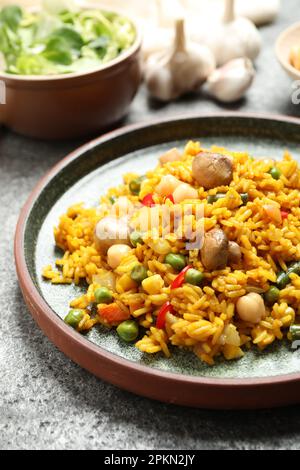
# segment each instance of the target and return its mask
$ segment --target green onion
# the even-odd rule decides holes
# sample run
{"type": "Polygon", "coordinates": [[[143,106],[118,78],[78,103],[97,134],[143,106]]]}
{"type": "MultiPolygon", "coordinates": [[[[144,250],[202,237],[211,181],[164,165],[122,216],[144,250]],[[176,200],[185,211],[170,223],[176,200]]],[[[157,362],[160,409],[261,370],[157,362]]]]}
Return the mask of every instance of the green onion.
{"type": "Polygon", "coordinates": [[[134,195],[139,195],[141,188],[141,184],[142,182],[145,178],[145,176],[142,176],[132,180],[129,184],[129,188],[131,193],[134,195]]]}
{"type": "Polygon", "coordinates": [[[212,204],[216,202],[220,199],[222,199],[226,197],[226,194],[223,193],[219,193],[215,195],[209,195],[207,198],[207,202],[208,204],[212,204]]]}
{"type": "Polygon", "coordinates": [[[116,202],[118,198],[115,196],[110,196],[109,199],[112,205],[116,203],[114,202],[116,202]]]}
{"type": "Polygon", "coordinates": [[[249,200],[249,196],[248,193],[241,193],[240,196],[242,200],[244,206],[245,205],[246,205],[249,200]]]}
{"type": "Polygon", "coordinates": [[[300,275],[300,261],[298,261],[289,266],[288,270],[285,272],[283,271],[278,274],[277,279],[277,285],[280,290],[284,289],[290,282],[290,274],[294,273],[298,275],[300,275]]]}

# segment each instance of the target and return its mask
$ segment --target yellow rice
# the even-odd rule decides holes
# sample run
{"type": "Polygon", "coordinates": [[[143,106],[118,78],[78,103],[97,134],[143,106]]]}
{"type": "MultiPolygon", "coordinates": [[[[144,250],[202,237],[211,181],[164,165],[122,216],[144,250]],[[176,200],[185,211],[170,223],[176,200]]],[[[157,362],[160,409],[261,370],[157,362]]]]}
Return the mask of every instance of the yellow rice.
{"type": "MultiPolygon", "coordinates": [[[[191,173],[192,160],[201,148],[200,143],[188,142],[180,161],[160,165],[147,173],[147,178],[142,184],[140,198],[153,192],[163,175],[171,174],[198,189],[200,202],[204,204],[204,225],[206,230],[216,227],[222,228],[229,239],[240,244],[243,257],[242,269],[227,268],[220,271],[206,272],[201,262],[198,250],[185,251],[185,244],[173,233],[166,237],[172,252],[185,253],[193,267],[204,272],[206,286],[201,287],[184,284],[181,288],[170,290],[170,284],[177,277],[170,266],[163,263],[165,254],[160,254],[150,235],[144,239],[145,243],[132,249],[114,272],[116,283],[114,298],[146,331],[145,336],[137,341],[136,347],[145,353],[152,354],[161,352],[169,357],[175,346],[193,351],[203,361],[212,366],[216,356],[222,355],[228,360],[240,358],[252,344],[261,349],[287,336],[288,327],[294,323],[300,307],[300,276],[291,274],[291,283],[281,291],[279,301],[272,307],[267,307],[266,317],[258,324],[252,324],[241,321],[236,314],[236,301],[247,293],[250,286],[266,291],[276,279],[278,272],[286,268],[288,263],[300,259],[300,209],[299,204],[300,172],[297,163],[287,151],[276,165],[283,175],[276,181],[268,172],[273,163],[271,159],[254,159],[245,152],[230,152],[223,148],[213,147],[212,151],[230,155],[234,162],[234,176],[230,185],[206,191],[196,186],[191,173]],[[131,269],[137,262],[142,263],[148,271],[148,275],[159,275],[162,280],[162,286],[158,292],[149,293],[134,284],[130,278],[131,269]],[[289,211],[289,216],[279,225],[267,219],[262,206],[272,202],[289,211]],[[176,313],[176,321],[168,321],[164,330],[155,327],[158,310],[169,299],[176,313]],[[207,196],[226,191],[226,197],[213,204],[207,204],[207,196]],[[225,331],[238,336],[238,342],[226,343],[225,331]],[[239,193],[249,193],[249,202],[242,207],[239,193]]],[[[98,315],[91,315],[87,308],[94,300],[94,291],[99,285],[97,279],[111,270],[107,263],[106,257],[99,254],[94,243],[94,232],[97,222],[108,213],[101,205],[97,208],[86,208],[82,203],[73,206],[63,215],[54,231],[56,244],[64,251],[64,256],[56,261],[56,269],[47,265],[43,271],[43,276],[54,284],[87,282],[89,286],[86,294],[71,301],[71,307],[85,309],[86,313],[79,325],[78,331],[88,330],[101,321],[98,315]]],[[[126,195],[133,203],[139,199],[130,193],[128,184],[136,174],[124,175],[124,184],[111,189],[100,201],[109,204],[109,197],[126,195]]]]}

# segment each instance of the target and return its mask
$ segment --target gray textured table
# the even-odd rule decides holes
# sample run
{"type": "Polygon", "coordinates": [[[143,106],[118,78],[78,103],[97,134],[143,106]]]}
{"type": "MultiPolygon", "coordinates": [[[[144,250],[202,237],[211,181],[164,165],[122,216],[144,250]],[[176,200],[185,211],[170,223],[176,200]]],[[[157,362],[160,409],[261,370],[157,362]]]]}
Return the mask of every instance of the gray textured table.
{"type": "MultiPolygon", "coordinates": [[[[2,223],[0,242],[0,299],[1,311],[0,346],[0,448],[67,449],[75,448],[92,449],[185,449],[300,448],[300,407],[257,412],[217,412],[188,409],[161,404],[129,394],[97,379],[73,363],[53,346],[35,324],[24,304],[15,273],[13,257],[13,236],[19,212],[32,188],[44,172],[80,142],[58,143],[45,143],[26,139],[2,130],[0,136],[0,219],[2,223]]],[[[264,49],[257,63],[257,79],[246,100],[234,109],[300,115],[300,108],[292,105],[289,98],[291,84],[276,62],[273,51],[274,41],[280,31],[290,23],[300,19],[299,0],[284,0],[284,8],[276,24],[263,28],[264,49]]],[[[219,110],[219,106],[202,96],[180,101],[168,106],[158,106],[148,100],[143,88],[136,99],[127,122],[138,122],[187,112],[201,112],[219,110]]]]}

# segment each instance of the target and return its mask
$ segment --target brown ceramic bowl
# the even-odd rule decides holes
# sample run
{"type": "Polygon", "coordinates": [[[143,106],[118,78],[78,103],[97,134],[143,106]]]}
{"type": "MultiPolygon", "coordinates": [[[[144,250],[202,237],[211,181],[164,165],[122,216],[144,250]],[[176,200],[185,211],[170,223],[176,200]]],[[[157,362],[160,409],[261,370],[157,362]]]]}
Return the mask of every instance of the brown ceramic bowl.
{"type": "Polygon", "coordinates": [[[0,80],[5,82],[6,90],[6,104],[0,106],[0,123],[19,133],[30,137],[46,139],[67,139],[95,134],[114,125],[125,116],[141,82],[141,65],[140,61],[141,35],[136,26],[136,39],[133,45],[114,60],[92,71],[64,75],[42,76],[22,76],[0,73],[0,80]]]}
{"type": "Polygon", "coordinates": [[[287,73],[289,76],[295,80],[300,80],[300,72],[296,68],[292,66],[289,59],[290,55],[291,48],[296,45],[300,45],[300,22],[297,22],[283,31],[277,39],[275,48],[277,57],[282,67],[287,73]]]}

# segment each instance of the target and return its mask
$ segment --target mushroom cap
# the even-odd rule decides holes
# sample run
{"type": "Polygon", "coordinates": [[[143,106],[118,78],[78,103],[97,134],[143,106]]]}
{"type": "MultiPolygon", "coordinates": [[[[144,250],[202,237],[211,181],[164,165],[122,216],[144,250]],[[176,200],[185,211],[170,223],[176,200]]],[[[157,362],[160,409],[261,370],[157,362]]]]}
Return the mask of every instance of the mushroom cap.
{"type": "Polygon", "coordinates": [[[242,256],[241,248],[240,247],[236,242],[230,241],[229,240],[228,253],[228,262],[233,264],[237,264],[240,263],[242,256]]]}
{"type": "Polygon", "coordinates": [[[229,184],[232,180],[233,176],[233,165],[232,160],[229,156],[211,152],[201,152],[193,159],[192,170],[192,174],[197,183],[205,189],[210,189],[221,186],[225,186],[229,184]]]}
{"type": "Polygon", "coordinates": [[[206,270],[211,271],[223,269],[227,266],[228,258],[228,252],[229,244],[228,239],[225,233],[222,229],[215,228],[211,230],[205,234],[204,239],[203,245],[201,249],[201,259],[202,263],[206,270]]]}

